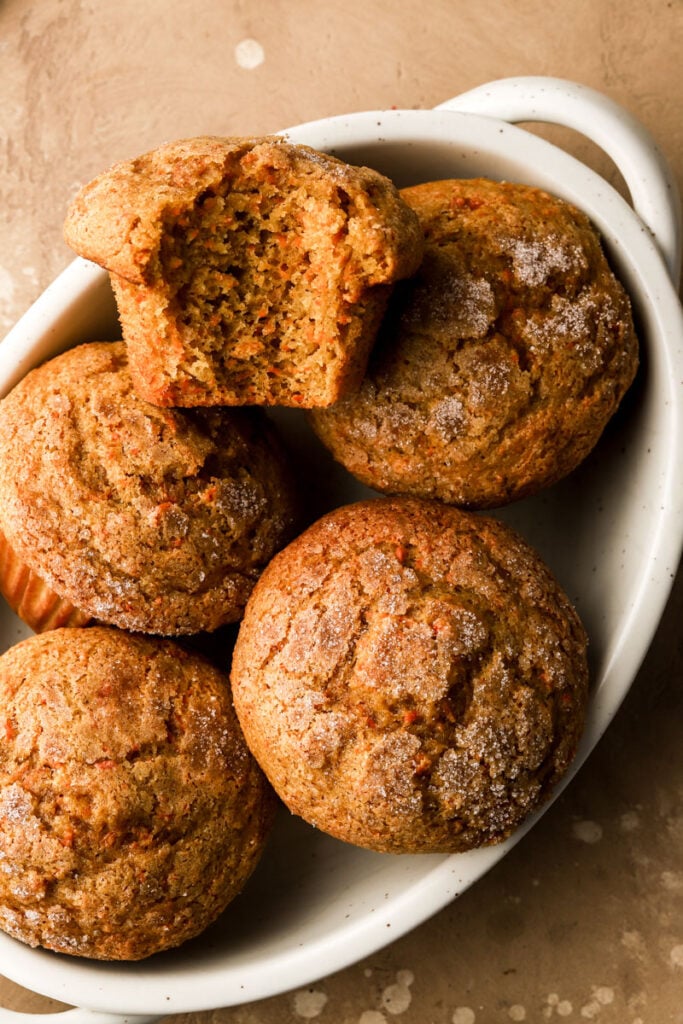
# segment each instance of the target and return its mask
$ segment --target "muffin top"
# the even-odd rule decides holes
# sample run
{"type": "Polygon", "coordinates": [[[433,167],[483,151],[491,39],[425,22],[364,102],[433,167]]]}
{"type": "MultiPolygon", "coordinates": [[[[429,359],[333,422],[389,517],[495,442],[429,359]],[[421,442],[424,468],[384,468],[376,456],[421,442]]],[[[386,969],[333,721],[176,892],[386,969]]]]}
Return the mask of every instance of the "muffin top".
{"type": "Polygon", "coordinates": [[[495,507],[540,490],[572,471],[592,449],[635,375],[638,349],[628,298],[609,267],[598,236],[587,217],[571,205],[530,186],[476,179],[438,181],[404,189],[401,194],[419,215],[425,234],[425,257],[415,278],[398,286],[360,389],[328,409],[311,412],[313,427],[338,460],[364,483],[386,493],[409,493],[472,508],[495,507]]]}
{"type": "MultiPolygon", "coordinates": [[[[330,155],[279,136],[255,136],[235,137],[199,136],[166,143],[131,160],[120,161],[85,185],[70,205],[64,227],[65,239],[78,253],[131,282],[147,283],[157,274],[169,224],[175,223],[181,209],[212,197],[215,203],[218,188],[232,185],[239,190],[266,189],[276,181],[298,200],[300,219],[315,207],[315,200],[324,199],[327,205],[345,199],[358,219],[349,222],[350,244],[362,234],[362,249],[369,261],[362,276],[355,265],[347,267],[346,286],[354,300],[365,286],[391,281],[411,273],[420,259],[422,241],[417,220],[390,179],[371,168],[352,165],[330,155]]],[[[327,224],[328,228],[342,229],[344,224],[327,224]]]]}
{"type": "Polygon", "coordinates": [[[538,555],[505,524],[432,501],[398,498],[362,502],[335,510],[316,522],[271,561],[251,595],[237,640],[231,678],[236,709],[249,746],[287,807],[313,825],[343,840],[372,849],[391,852],[458,852],[506,838],[548,795],[570,765],[582,731],[588,692],[585,632],[571,604],[538,555]]]}
{"type": "Polygon", "coordinates": [[[270,425],[254,410],[161,410],[140,400],[132,387],[123,342],[97,342],[77,346],[29,373],[0,404],[0,529],[17,555],[56,591],[96,620],[135,630],[163,634],[195,633],[238,619],[257,575],[273,553],[289,539],[296,516],[296,498],[284,454],[270,425]]]}
{"type": "Polygon", "coordinates": [[[118,163],[85,186],[72,203],[65,222],[65,239],[78,252],[110,270],[132,374],[139,394],[162,406],[247,405],[328,406],[360,382],[392,282],[415,271],[422,255],[422,235],[417,217],[390,180],[371,168],[352,166],[332,156],[278,137],[200,137],[173,141],[132,160],[118,163]]]}
{"type": "Polygon", "coordinates": [[[64,953],[103,959],[138,959],[184,942],[212,922],[244,884],[260,856],[273,819],[275,799],[245,743],[232,707],[227,677],[199,655],[187,651],[171,640],[131,635],[113,628],[96,626],[88,629],[57,629],[21,642],[0,656],[0,703],[4,720],[0,766],[0,927],[18,939],[64,953]]]}

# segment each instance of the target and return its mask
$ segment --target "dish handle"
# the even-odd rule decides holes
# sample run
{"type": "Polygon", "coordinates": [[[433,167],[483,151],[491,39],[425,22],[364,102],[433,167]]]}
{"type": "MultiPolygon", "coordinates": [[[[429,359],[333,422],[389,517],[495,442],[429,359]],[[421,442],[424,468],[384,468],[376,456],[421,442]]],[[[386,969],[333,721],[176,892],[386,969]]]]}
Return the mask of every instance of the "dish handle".
{"type": "Polygon", "coordinates": [[[672,171],[653,138],[640,122],[617,103],[592,88],[563,79],[541,76],[523,76],[496,80],[468,91],[440,104],[434,108],[486,115],[510,122],[539,121],[556,124],[576,130],[596,143],[617,165],[629,189],[634,210],[652,234],[665,261],[674,284],[678,289],[681,267],[682,220],[680,195],[672,171]]]}
{"type": "Polygon", "coordinates": [[[3,1024],[50,1024],[51,1020],[55,1024],[155,1024],[163,1019],[157,1015],[140,1015],[114,1014],[79,1008],[70,1009],[47,1014],[43,1013],[31,1013],[0,1008],[0,1019],[3,1024]]]}

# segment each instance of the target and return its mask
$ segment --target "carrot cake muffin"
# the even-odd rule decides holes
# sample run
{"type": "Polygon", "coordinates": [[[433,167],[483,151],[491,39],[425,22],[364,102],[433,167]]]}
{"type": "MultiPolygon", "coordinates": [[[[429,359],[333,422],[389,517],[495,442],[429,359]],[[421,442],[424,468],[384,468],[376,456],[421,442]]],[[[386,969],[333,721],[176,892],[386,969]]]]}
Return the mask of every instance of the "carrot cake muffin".
{"type": "Polygon", "coordinates": [[[174,636],[212,630],[238,619],[257,576],[275,551],[292,537],[296,516],[296,495],[279,441],[259,410],[217,408],[191,411],[161,409],[141,400],[132,387],[123,342],[92,342],[74,348],[29,373],[0,404],[0,563],[4,568],[0,586],[12,607],[36,630],[71,621],[58,599],[78,610],[81,623],[89,618],[137,631],[174,636]],[[40,583],[32,590],[34,576],[47,585],[41,593],[40,583]]]}
{"type": "Polygon", "coordinates": [[[339,839],[374,850],[399,853],[458,852],[504,840],[551,792],[571,764],[583,726],[588,690],[585,632],[571,604],[539,557],[509,526],[441,503],[412,498],[383,498],[342,507],[319,519],[272,560],[253,591],[239,630],[231,677],[236,710],[248,744],[281,798],[293,813],[339,839]]]}
{"type": "Polygon", "coordinates": [[[187,941],[213,922],[243,886],[260,858],[277,805],[271,790],[245,744],[231,703],[228,678],[204,659],[169,640],[131,635],[106,626],[87,629],[59,629],[25,640],[0,656],[0,702],[3,740],[0,746],[0,928],[17,939],[62,953],[99,959],[137,960],[187,941]]]}
{"type": "Polygon", "coordinates": [[[397,288],[361,388],[329,409],[312,411],[311,424],[337,460],[366,485],[386,493],[408,493],[471,508],[495,507],[536,492],[571,472],[591,451],[633,379],[637,365],[637,342],[628,298],[610,268],[595,230],[582,212],[534,187],[478,179],[438,181],[404,189],[402,195],[419,215],[425,235],[425,257],[416,277],[397,288]]]}
{"type": "Polygon", "coordinates": [[[359,384],[392,283],[416,270],[422,255],[422,237],[417,218],[390,181],[371,169],[354,167],[332,157],[277,137],[233,138],[199,137],[170,143],[133,160],[117,164],[82,189],[68,212],[64,236],[74,250],[110,271],[135,385],[142,397],[163,406],[242,405],[326,406],[359,384]]]}

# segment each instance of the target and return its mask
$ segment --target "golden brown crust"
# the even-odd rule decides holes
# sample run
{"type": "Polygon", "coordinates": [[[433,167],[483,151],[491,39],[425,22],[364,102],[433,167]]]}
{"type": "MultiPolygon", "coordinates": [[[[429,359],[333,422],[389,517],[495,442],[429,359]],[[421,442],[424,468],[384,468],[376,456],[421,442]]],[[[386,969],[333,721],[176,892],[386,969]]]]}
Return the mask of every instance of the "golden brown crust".
{"type": "Polygon", "coordinates": [[[409,493],[474,508],[495,507],[546,487],[574,469],[593,448],[636,373],[638,348],[628,298],[608,266],[596,232],[582,212],[534,187],[479,180],[433,182],[402,190],[402,195],[419,215],[425,234],[425,258],[414,279],[397,288],[361,388],[329,409],[312,411],[310,420],[319,436],[342,464],[367,485],[387,493],[409,493]]]}
{"type": "Polygon", "coordinates": [[[270,142],[266,137],[227,139],[203,137],[171,143],[128,161],[121,161],[83,187],[70,204],[64,226],[65,240],[76,252],[131,282],[143,285],[154,273],[154,264],[158,259],[165,220],[174,208],[193,203],[198,194],[216,185],[253,146],[270,142]]]}
{"type": "Polygon", "coordinates": [[[0,927],[21,941],[65,953],[101,959],[136,960],[187,941],[213,921],[243,885],[259,859],[273,819],[274,797],[245,744],[231,705],[227,678],[202,658],[169,641],[133,636],[97,625],[89,629],[60,629],[23,641],[0,657],[0,701],[3,739],[0,752],[0,927]]]}
{"type": "Polygon", "coordinates": [[[273,404],[303,406],[328,404],[359,384],[391,283],[414,272],[421,258],[422,237],[417,218],[390,181],[369,168],[352,167],[326,154],[276,138],[199,138],[170,143],[134,160],[118,164],[86,186],[71,205],[65,225],[65,238],[76,251],[110,270],[136,386],[143,397],[160,405],[273,404]]]}
{"type": "Polygon", "coordinates": [[[134,391],[127,368],[125,346],[121,342],[83,344],[31,372],[0,404],[0,528],[16,555],[56,593],[96,620],[139,631],[172,635],[210,630],[239,618],[251,588],[269,557],[291,537],[295,522],[297,501],[285,456],[272,429],[256,410],[161,410],[140,400],[134,391]]]}
{"type": "Polygon", "coordinates": [[[338,509],[319,520],[272,560],[250,598],[235,647],[231,679],[236,710],[251,749],[287,807],[314,825],[345,841],[387,852],[457,852],[504,839],[546,798],[571,764],[582,729],[588,692],[585,633],[572,606],[544,564],[522,539],[501,523],[434,502],[396,498],[363,502],[338,509]]]}

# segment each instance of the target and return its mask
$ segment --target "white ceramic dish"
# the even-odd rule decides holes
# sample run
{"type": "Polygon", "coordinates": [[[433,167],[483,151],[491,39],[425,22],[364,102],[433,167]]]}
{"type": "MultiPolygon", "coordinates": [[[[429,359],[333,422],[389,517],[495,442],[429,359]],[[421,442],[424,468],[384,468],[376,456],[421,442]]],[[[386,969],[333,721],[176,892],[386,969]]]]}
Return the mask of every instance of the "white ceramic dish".
{"type": "MultiPolygon", "coordinates": [[[[678,566],[683,528],[683,318],[672,279],[679,280],[681,230],[678,196],[667,167],[646,132],[627,113],[593,91],[556,79],[524,78],[492,83],[429,111],[378,111],[322,120],[288,131],[290,138],[384,170],[400,185],[442,177],[483,175],[538,184],[583,207],[602,233],[611,258],[632,296],[643,342],[643,365],[637,382],[591,458],[569,479],[540,496],[501,511],[541,551],[577,605],[591,636],[593,690],[587,729],[572,773],[580,766],[609,723],[632,682],[653,635],[678,566]],[[557,148],[507,121],[544,120],[577,128],[600,144],[616,161],[629,187],[635,210],[598,176],[557,148]]],[[[28,988],[81,1008],[60,1014],[60,1024],[145,1024],[167,1014],[235,1005],[307,984],[374,951],[426,919],[479,878],[534,824],[533,820],[504,845],[457,856],[396,857],[369,853],[333,841],[284,814],[266,856],[246,890],[204,936],[173,952],[133,965],[90,962],[32,949],[0,934],[0,963],[3,975],[28,988]]],[[[106,275],[92,264],[77,259],[47,290],[0,346],[0,393],[6,392],[32,365],[78,341],[116,335],[115,311],[106,275]]],[[[280,420],[313,468],[327,504],[350,500],[362,494],[301,429],[295,413],[280,420]]],[[[0,613],[0,650],[27,632],[5,607],[0,613]]],[[[48,1017],[1,1011],[2,1023],[46,1021],[48,1017]]]]}

